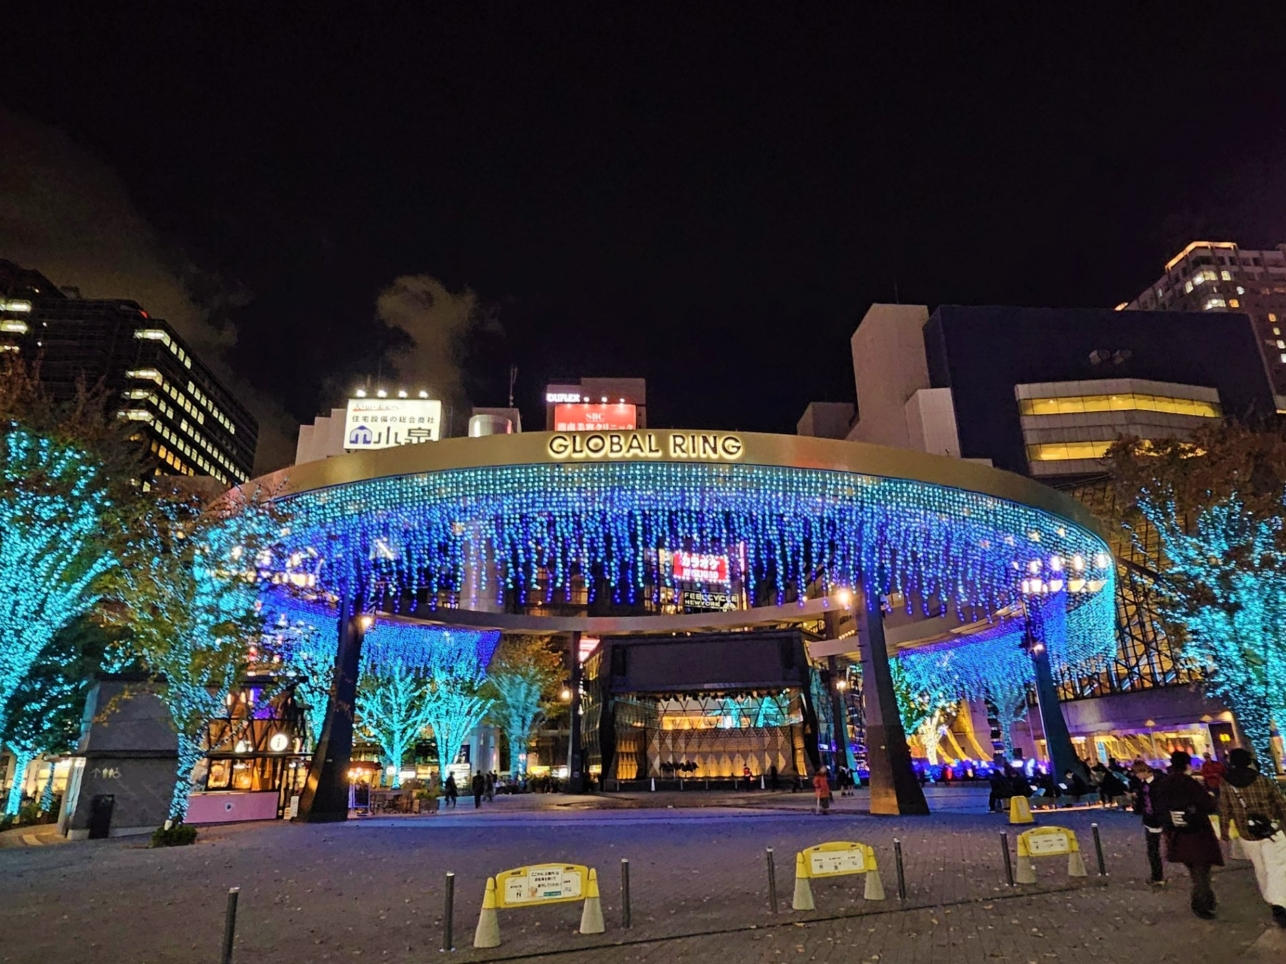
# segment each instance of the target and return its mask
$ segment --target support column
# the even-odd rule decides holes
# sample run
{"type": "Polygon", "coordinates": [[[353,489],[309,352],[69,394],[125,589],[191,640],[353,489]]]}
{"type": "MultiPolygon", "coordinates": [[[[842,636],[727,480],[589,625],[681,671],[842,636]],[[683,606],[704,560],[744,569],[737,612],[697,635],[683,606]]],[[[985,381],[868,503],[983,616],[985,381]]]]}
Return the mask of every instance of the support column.
{"type": "Polygon", "coordinates": [[[309,771],[300,802],[298,820],[305,822],[333,822],[347,820],[349,797],[349,771],[353,741],[354,714],[364,630],[359,612],[345,593],[340,603],[337,650],[332,689],[322,730],[310,762],[309,771]]]}
{"type": "Polygon", "coordinates": [[[848,735],[848,716],[843,693],[838,687],[837,683],[841,673],[837,656],[831,654],[828,658],[828,667],[830,679],[830,695],[833,737],[836,743],[834,758],[836,765],[844,765],[851,773],[855,767],[848,735]]]}
{"type": "Polygon", "coordinates": [[[874,815],[927,815],[930,811],[912,765],[910,752],[899,714],[893,687],[879,594],[864,588],[855,592],[855,599],[863,680],[863,693],[868,765],[870,772],[870,813],[874,815]]]}
{"type": "Polygon", "coordinates": [[[1069,770],[1084,777],[1088,776],[1087,768],[1076,754],[1065,719],[1062,712],[1053,675],[1047,646],[1039,640],[1033,640],[1031,650],[1035,673],[1035,685],[1039,712],[1051,767],[1056,781],[1062,779],[1064,774],[1069,770]]]}
{"type": "Polygon", "coordinates": [[[573,632],[570,639],[571,683],[570,720],[570,740],[568,760],[568,786],[570,793],[585,793],[585,777],[583,763],[580,696],[581,678],[581,665],[579,657],[581,632],[573,632]]]}

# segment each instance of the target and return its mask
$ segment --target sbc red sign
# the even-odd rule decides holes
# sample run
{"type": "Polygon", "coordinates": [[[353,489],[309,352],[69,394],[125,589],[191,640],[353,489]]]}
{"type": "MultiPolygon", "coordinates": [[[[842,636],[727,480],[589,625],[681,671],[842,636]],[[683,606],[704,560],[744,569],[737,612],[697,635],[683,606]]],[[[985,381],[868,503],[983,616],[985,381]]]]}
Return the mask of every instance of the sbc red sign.
{"type": "Polygon", "coordinates": [[[582,404],[555,404],[555,431],[564,432],[587,431],[613,431],[634,430],[636,426],[636,405],[628,403],[600,404],[582,404]]]}
{"type": "Polygon", "coordinates": [[[685,582],[714,582],[725,583],[729,582],[729,561],[727,556],[708,554],[699,554],[680,551],[673,554],[673,576],[676,581],[685,582]]]}

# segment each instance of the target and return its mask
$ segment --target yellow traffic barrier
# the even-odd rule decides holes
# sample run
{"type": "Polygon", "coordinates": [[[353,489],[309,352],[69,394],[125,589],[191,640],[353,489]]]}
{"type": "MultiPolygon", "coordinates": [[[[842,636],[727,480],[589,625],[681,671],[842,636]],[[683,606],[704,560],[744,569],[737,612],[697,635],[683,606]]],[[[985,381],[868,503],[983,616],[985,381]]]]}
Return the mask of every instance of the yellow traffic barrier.
{"type": "Polygon", "coordinates": [[[489,948],[499,946],[500,941],[496,903],[496,880],[488,876],[482,908],[475,933],[474,948],[489,948]]]}
{"type": "Polygon", "coordinates": [[[584,903],[579,933],[584,934],[597,934],[604,933],[605,927],[601,904],[596,869],[590,868],[589,874],[586,898],[584,903]]]}
{"type": "Polygon", "coordinates": [[[1009,816],[1009,823],[1012,825],[1031,824],[1035,823],[1027,798],[1018,793],[1011,797],[1009,816]]]}
{"type": "Polygon", "coordinates": [[[810,883],[810,879],[859,874],[865,874],[864,900],[885,900],[885,894],[874,850],[866,844],[848,841],[831,841],[808,848],[797,854],[795,892],[793,910],[814,910],[815,906],[810,883]]]}
{"type": "Polygon", "coordinates": [[[1018,836],[1017,845],[1018,863],[1016,881],[1020,884],[1036,883],[1034,858],[1039,857],[1068,855],[1068,875],[1074,877],[1086,877],[1087,873],[1075,833],[1070,829],[1059,827],[1042,827],[1023,832],[1018,836]]]}
{"type": "Polygon", "coordinates": [[[792,906],[793,910],[815,910],[815,905],[809,882],[809,876],[807,864],[803,852],[798,852],[796,861],[795,884],[792,906]]]}
{"type": "Polygon", "coordinates": [[[604,927],[596,871],[582,865],[554,864],[539,864],[507,870],[488,880],[474,942],[476,949],[500,946],[497,910],[583,900],[585,904],[582,914],[580,933],[603,933],[604,927]]]}

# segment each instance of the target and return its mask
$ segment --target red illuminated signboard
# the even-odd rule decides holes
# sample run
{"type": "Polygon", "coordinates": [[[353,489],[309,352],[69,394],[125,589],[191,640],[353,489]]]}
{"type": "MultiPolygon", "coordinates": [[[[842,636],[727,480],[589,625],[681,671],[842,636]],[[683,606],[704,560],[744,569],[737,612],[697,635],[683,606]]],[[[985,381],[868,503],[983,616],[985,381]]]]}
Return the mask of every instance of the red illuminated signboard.
{"type": "Polygon", "coordinates": [[[729,561],[727,556],[707,554],[699,554],[681,551],[673,553],[673,575],[676,582],[728,583],[730,579],[729,574],[729,561]]]}
{"type": "Polygon", "coordinates": [[[603,404],[555,404],[554,430],[561,432],[634,430],[636,426],[636,405],[627,403],[603,404]]]}

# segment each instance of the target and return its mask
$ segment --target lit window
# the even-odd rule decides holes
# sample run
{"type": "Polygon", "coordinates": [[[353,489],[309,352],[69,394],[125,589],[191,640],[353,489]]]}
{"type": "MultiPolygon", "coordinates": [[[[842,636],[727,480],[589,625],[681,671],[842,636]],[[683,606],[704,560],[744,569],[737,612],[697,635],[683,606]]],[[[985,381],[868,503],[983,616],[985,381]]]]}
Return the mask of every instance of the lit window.
{"type": "Polygon", "coordinates": [[[1238,295],[1245,295],[1245,289],[1241,286],[1237,286],[1236,289],[1238,295]]]}
{"type": "Polygon", "coordinates": [[[1286,341],[1278,339],[1275,346],[1279,349],[1286,349],[1286,341]]]}
{"type": "Polygon", "coordinates": [[[1236,299],[1229,299],[1229,307],[1236,308],[1240,307],[1240,302],[1236,299]]]}
{"type": "Polygon", "coordinates": [[[1279,327],[1273,327],[1272,332],[1275,335],[1281,335],[1281,331],[1279,327]]]}
{"type": "Polygon", "coordinates": [[[1203,310],[1213,310],[1228,307],[1227,303],[1223,297],[1213,297],[1208,299],[1203,306],[1203,310]]]}
{"type": "Polygon", "coordinates": [[[142,369],[127,370],[126,375],[130,378],[154,381],[158,384],[162,384],[163,380],[161,374],[156,369],[148,368],[142,369]]]}
{"type": "Polygon", "coordinates": [[[1071,396],[1020,399],[1020,414],[1027,416],[1045,416],[1120,411],[1145,411],[1213,418],[1222,417],[1220,403],[1196,399],[1168,397],[1137,393],[1123,393],[1111,395],[1071,396]]]}
{"type": "Polygon", "coordinates": [[[1032,462],[1089,459],[1101,459],[1113,443],[1109,441],[1074,441],[1070,442],[1042,443],[1027,446],[1028,459],[1032,462]]]}
{"type": "Polygon", "coordinates": [[[153,422],[153,417],[152,413],[146,411],[137,409],[130,409],[118,413],[118,417],[133,421],[138,421],[153,422]]]}
{"type": "Polygon", "coordinates": [[[156,340],[161,341],[167,346],[171,345],[171,339],[168,333],[159,329],[137,329],[134,334],[135,339],[156,340]]]}
{"type": "Polygon", "coordinates": [[[1220,276],[1222,280],[1227,281],[1231,281],[1232,277],[1229,271],[1225,269],[1220,271],[1220,276]]]}
{"type": "Polygon", "coordinates": [[[1191,293],[1193,289],[1193,281],[1187,281],[1184,287],[1185,293],[1191,293]]]}
{"type": "Polygon", "coordinates": [[[29,330],[27,323],[23,321],[14,319],[0,320],[0,332],[20,334],[26,334],[29,330]]]}
{"type": "Polygon", "coordinates": [[[32,302],[23,300],[10,300],[8,301],[0,301],[0,310],[5,310],[13,312],[27,313],[32,311],[32,302]]]}
{"type": "Polygon", "coordinates": [[[1286,353],[1285,353],[1280,356],[1281,358],[1281,362],[1286,365],[1286,353]]]}
{"type": "Polygon", "coordinates": [[[1197,285],[1201,285],[1206,280],[1202,274],[1199,274],[1192,279],[1191,284],[1197,285]]]}
{"type": "Polygon", "coordinates": [[[1270,312],[1267,316],[1269,321],[1273,323],[1277,322],[1277,317],[1275,313],[1270,312]]]}

